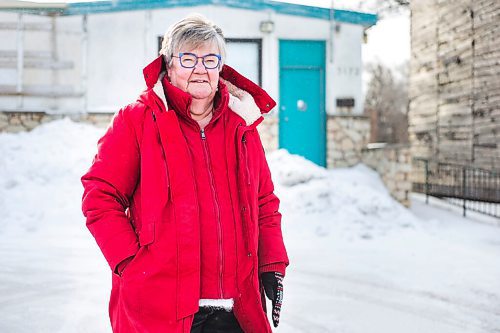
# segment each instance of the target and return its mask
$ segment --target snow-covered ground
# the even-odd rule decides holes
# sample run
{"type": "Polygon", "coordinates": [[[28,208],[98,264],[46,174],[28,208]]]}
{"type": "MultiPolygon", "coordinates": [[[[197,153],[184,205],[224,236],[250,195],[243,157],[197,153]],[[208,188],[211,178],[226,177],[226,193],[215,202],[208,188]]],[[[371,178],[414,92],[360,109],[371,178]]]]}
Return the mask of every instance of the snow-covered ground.
{"type": "MultiPolygon", "coordinates": [[[[415,195],[410,211],[391,199],[376,173],[362,165],[347,169],[325,170],[301,158],[278,150],[268,156],[278,193],[282,200],[283,230],[291,262],[285,281],[284,302],[280,327],[276,332],[395,333],[423,332],[427,333],[500,332],[500,228],[461,217],[460,211],[441,205],[425,205],[421,196],[415,195]]],[[[0,332],[15,333],[110,332],[107,314],[107,301],[110,285],[110,271],[86,227],[80,211],[81,187],[79,178],[88,167],[95,152],[97,139],[104,131],[88,125],[62,120],[43,125],[29,133],[0,134],[0,320],[0,332]]]]}

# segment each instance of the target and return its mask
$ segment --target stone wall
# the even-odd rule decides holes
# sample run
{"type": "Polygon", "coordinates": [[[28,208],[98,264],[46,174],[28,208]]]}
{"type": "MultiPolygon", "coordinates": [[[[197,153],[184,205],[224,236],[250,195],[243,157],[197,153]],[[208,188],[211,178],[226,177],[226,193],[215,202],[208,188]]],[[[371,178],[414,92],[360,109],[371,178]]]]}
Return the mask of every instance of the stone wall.
{"type": "Polygon", "coordinates": [[[465,164],[490,170],[500,169],[500,61],[500,49],[498,40],[500,9],[500,1],[484,0],[457,0],[453,1],[435,0],[410,1],[411,13],[411,48],[409,90],[409,137],[412,147],[412,156],[452,163],[465,164]]]}
{"type": "Polygon", "coordinates": [[[0,112],[0,132],[10,132],[12,133],[31,130],[37,126],[41,124],[52,120],[53,118],[52,116],[47,114],[44,112],[19,112],[0,112]]]}
{"type": "Polygon", "coordinates": [[[279,129],[278,123],[279,123],[277,116],[270,115],[264,117],[264,121],[257,127],[261,138],[262,143],[266,152],[270,152],[278,149],[279,145],[278,131],[279,129]]]}
{"type": "Polygon", "coordinates": [[[42,124],[50,121],[67,117],[75,121],[79,121],[92,124],[101,127],[107,127],[112,119],[113,115],[112,113],[91,113],[67,115],[58,115],[48,114],[44,112],[11,111],[0,112],[0,132],[8,132],[13,133],[25,131],[29,131],[42,124]]]}
{"type": "Polygon", "coordinates": [[[408,207],[410,206],[409,194],[412,188],[412,181],[411,177],[412,171],[412,161],[410,145],[387,145],[387,146],[376,148],[366,148],[362,150],[363,157],[362,162],[378,172],[383,182],[388,189],[391,195],[399,202],[408,207]]]}
{"type": "Polygon", "coordinates": [[[370,119],[365,116],[343,115],[337,115],[333,116],[329,116],[327,122],[327,168],[344,167],[350,167],[362,161],[362,151],[369,142],[370,132],[370,119]]]}
{"type": "Polygon", "coordinates": [[[114,115],[113,113],[85,113],[87,114],[83,114],[75,116],[71,116],[70,118],[75,121],[79,121],[95,125],[95,126],[103,128],[107,128],[111,122],[112,119],[114,115]]]}

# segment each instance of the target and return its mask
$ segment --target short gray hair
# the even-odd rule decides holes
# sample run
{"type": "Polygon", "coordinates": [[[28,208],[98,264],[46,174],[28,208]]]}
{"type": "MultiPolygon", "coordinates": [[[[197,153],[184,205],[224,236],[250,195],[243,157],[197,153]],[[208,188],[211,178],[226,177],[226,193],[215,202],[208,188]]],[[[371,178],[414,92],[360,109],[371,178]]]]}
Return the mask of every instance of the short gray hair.
{"type": "Polygon", "coordinates": [[[172,55],[176,52],[180,51],[180,49],[186,46],[195,48],[207,43],[211,42],[216,44],[222,59],[221,62],[221,68],[225,61],[226,55],[226,45],[222,30],[216,25],[201,14],[190,14],[190,15],[169,27],[163,38],[162,47],[159,53],[164,56],[168,67],[170,67],[172,63],[172,55]]]}

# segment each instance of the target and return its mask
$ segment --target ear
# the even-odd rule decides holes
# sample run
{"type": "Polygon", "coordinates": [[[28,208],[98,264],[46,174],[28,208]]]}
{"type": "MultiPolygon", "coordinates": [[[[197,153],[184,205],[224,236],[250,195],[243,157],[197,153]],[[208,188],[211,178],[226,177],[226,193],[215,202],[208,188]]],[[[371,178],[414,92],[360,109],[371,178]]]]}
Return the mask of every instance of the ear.
{"type": "Polygon", "coordinates": [[[167,66],[167,70],[166,73],[168,81],[171,82],[170,77],[171,79],[171,74],[172,68],[167,66]]]}

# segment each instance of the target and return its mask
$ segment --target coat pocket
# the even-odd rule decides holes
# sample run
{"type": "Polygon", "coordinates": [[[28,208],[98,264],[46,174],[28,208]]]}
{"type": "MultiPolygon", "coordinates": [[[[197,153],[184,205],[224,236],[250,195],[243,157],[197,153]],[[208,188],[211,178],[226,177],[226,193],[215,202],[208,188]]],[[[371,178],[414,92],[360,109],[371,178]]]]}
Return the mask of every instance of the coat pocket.
{"type": "Polygon", "coordinates": [[[153,243],[155,238],[155,221],[151,221],[147,223],[142,225],[141,230],[139,234],[139,242],[140,246],[144,246],[153,243]]]}

